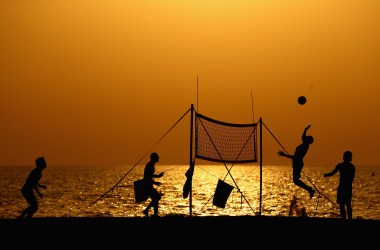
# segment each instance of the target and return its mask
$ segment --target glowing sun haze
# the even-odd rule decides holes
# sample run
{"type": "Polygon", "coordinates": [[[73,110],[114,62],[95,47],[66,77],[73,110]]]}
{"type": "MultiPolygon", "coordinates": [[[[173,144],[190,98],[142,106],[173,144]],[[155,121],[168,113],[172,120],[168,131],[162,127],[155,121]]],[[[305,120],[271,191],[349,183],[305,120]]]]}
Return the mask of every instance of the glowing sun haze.
{"type": "MultiPolygon", "coordinates": [[[[221,121],[236,123],[249,123],[262,117],[263,121],[290,154],[301,141],[301,135],[306,125],[312,125],[308,132],[315,139],[305,159],[305,165],[334,165],[342,160],[342,153],[347,150],[353,151],[353,162],[358,165],[380,165],[378,146],[380,139],[380,2],[375,0],[271,1],[267,0],[247,1],[171,1],[87,0],[25,1],[3,0],[0,4],[0,73],[2,97],[0,101],[1,124],[0,137],[0,165],[32,165],[35,157],[44,156],[50,165],[134,164],[168,131],[193,104],[199,113],[221,121]],[[302,95],[308,99],[306,104],[298,105],[297,98],[302,95]]],[[[160,154],[160,164],[186,164],[189,160],[189,145],[190,115],[186,117],[152,149],[160,154]]],[[[291,165],[289,161],[276,155],[280,146],[264,128],[263,163],[291,165]]]]}

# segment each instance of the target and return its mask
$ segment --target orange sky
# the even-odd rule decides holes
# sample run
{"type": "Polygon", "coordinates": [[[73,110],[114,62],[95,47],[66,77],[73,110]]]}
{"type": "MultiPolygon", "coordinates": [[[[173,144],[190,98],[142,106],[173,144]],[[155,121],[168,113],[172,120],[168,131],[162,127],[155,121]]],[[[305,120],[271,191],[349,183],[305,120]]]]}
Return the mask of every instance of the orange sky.
{"type": "MultiPolygon", "coordinates": [[[[355,165],[379,165],[380,119],[380,2],[375,0],[327,0],[311,1],[291,0],[221,1],[199,0],[183,1],[111,0],[107,1],[87,0],[24,1],[2,0],[0,4],[0,112],[1,116],[0,145],[0,165],[32,165],[36,157],[42,155],[50,165],[134,164],[164,135],[193,104],[199,113],[221,121],[236,123],[252,123],[252,91],[255,121],[260,118],[290,154],[300,142],[303,130],[308,124],[312,125],[308,132],[315,138],[304,163],[333,166],[342,160],[344,150],[352,150],[355,165]],[[303,106],[296,103],[299,95],[305,95],[309,101],[303,106]]],[[[160,164],[186,164],[189,160],[189,114],[153,150],[160,154],[160,164]]],[[[291,165],[289,161],[276,155],[281,146],[263,129],[263,163],[291,165]]]]}

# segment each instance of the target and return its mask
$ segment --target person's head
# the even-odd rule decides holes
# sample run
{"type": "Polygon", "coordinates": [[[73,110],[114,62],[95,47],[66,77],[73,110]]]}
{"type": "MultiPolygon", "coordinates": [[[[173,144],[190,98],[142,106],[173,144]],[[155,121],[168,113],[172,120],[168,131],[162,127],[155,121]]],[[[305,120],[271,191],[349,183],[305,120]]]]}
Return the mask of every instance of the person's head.
{"type": "Polygon", "coordinates": [[[36,167],[42,169],[46,168],[46,164],[47,165],[44,157],[38,157],[35,161],[36,167]]]}
{"type": "Polygon", "coordinates": [[[350,151],[345,151],[343,155],[343,160],[346,161],[352,161],[352,152],[350,151]]]}
{"type": "Polygon", "coordinates": [[[150,157],[151,161],[153,161],[158,162],[159,160],[159,155],[157,153],[153,152],[154,153],[151,153],[150,157]]]}
{"type": "Polygon", "coordinates": [[[307,136],[303,137],[303,142],[308,144],[312,144],[314,142],[314,138],[311,136],[307,136]]]}

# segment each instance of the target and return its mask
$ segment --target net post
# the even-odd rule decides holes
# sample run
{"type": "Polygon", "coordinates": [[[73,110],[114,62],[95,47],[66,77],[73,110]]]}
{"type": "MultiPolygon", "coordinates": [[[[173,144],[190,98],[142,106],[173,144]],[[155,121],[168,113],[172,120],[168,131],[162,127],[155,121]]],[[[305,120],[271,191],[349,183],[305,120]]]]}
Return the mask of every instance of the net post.
{"type": "Polygon", "coordinates": [[[261,116],[259,120],[260,128],[260,193],[259,210],[259,216],[261,216],[262,208],[262,119],[261,116]]]}
{"type": "MultiPolygon", "coordinates": [[[[195,105],[191,104],[191,110],[190,127],[190,167],[194,167],[192,165],[193,163],[192,161],[193,155],[192,156],[193,152],[192,153],[193,146],[193,120],[194,106],[195,105]]],[[[190,193],[189,202],[189,216],[192,217],[192,180],[191,178],[190,185],[190,190],[189,195],[190,193]]]]}

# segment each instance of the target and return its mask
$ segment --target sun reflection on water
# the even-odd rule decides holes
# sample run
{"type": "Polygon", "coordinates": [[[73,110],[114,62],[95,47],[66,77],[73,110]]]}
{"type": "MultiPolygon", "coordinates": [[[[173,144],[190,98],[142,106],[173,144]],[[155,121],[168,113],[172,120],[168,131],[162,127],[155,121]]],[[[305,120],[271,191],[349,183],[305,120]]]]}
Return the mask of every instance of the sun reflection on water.
{"type": "MultiPolygon", "coordinates": [[[[323,174],[328,168],[305,166],[301,179],[307,182],[305,175],[311,180],[321,193],[317,192],[312,200],[309,199],[309,194],[293,184],[291,176],[291,166],[263,166],[262,177],[262,182],[260,186],[260,167],[256,165],[236,165],[228,172],[229,166],[219,165],[196,165],[193,177],[191,202],[192,206],[191,213],[195,216],[214,216],[223,215],[238,216],[242,215],[254,216],[259,214],[273,216],[288,216],[291,202],[294,196],[297,198],[297,205],[299,209],[304,208],[308,216],[319,217],[339,217],[339,210],[335,204],[336,190],[339,178],[323,178],[323,174]],[[233,186],[231,193],[227,195],[224,208],[214,205],[213,200],[219,179],[233,186]]],[[[76,167],[51,167],[45,172],[42,181],[48,185],[44,198],[40,200],[40,207],[35,217],[70,217],[74,216],[93,217],[103,216],[110,217],[128,217],[143,216],[142,211],[147,205],[149,201],[136,203],[134,195],[133,182],[143,177],[143,166],[137,166],[132,170],[126,166],[84,167],[76,167]]],[[[160,201],[159,214],[163,216],[168,215],[182,215],[186,216],[190,214],[190,197],[183,199],[183,186],[186,180],[185,174],[189,166],[159,165],[155,166],[157,172],[165,171],[165,176],[159,180],[163,183],[156,189],[163,194],[160,201]]],[[[357,175],[354,183],[353,210],[354,217],[376,219],[380,219],[380,180],[379,175],[371,175],[377,168],[357,168],[357,175]]],[[[3,180],[1,187],[3,191],[4,197],[0,197],[0,218],[16,218],[26,204],[21,195],[20,190],[24,180],[30,169],[26,168],[16,169],[10,169],[1,168],[0,173],[3,180]]]]}

